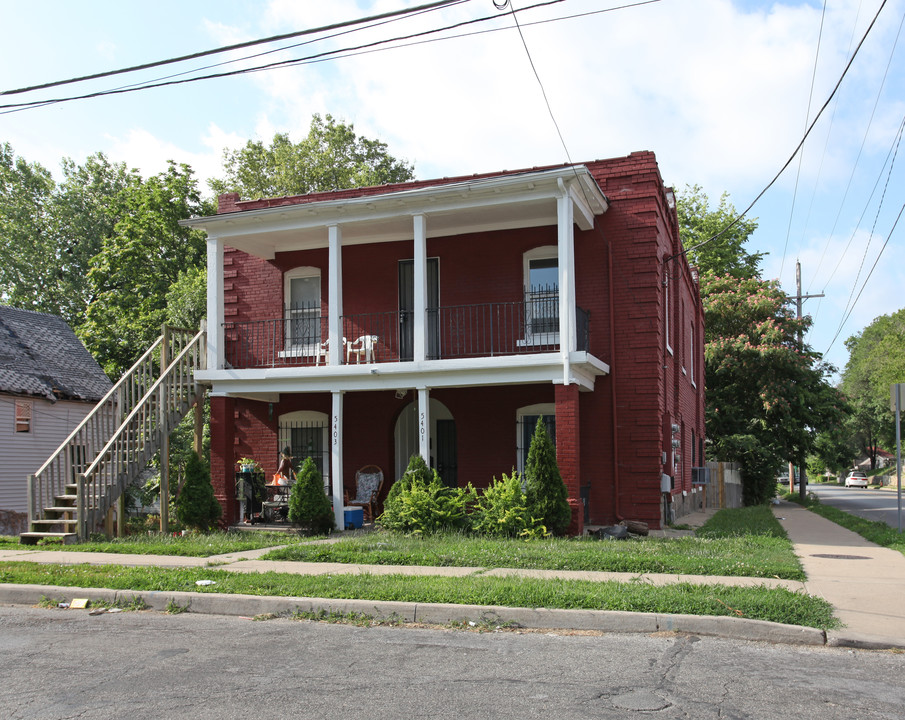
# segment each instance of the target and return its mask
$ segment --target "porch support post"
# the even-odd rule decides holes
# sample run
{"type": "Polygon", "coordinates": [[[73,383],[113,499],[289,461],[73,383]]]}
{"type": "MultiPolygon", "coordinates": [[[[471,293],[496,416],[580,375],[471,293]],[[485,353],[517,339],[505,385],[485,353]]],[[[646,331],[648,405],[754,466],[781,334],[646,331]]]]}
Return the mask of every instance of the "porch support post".
{"type": "Polygon", "coordinates": [[[337,531],[345,530],[344,519],[343,464],[343,392],[332,392],[331,442],[331,463],[332,499],[337,531]]]}
{"type": "Polygon", "coordinates": [[[207,369],[222,369],[225,365],[224,359],[225,355],[223,322],[224,318],[224,243],[222,239],[215,237],[209,237],[207,241],[207,324],[208,328],[207,337],[207,369]]]}
{"type": "Polygon", "coordinates": [[[414,215],[413,219],[414,231],[413,277],[414,284],[413,311],[413,358],[415,362],[424,361],[426,357],[426,322],[427,300],[427,260],[426,237],[426,219],[424,215],[414,215]]]}
{"type": "Polygon", "coordinates": [[[426,463],[430,466],[430,431],[431,423],[429,405],[429,388],[418,388],[418,423],[419,453],[426,463]]]}
{"type": "Polygon", "coordinates": [[[558,248],[559,302],[559,325],[560,351],[563,358],[564,375],[563,380],[564,384],[568,384],[570,380],[569,353],[577,348],[576,337],[575,305],[576,301],[574,277],[574,212],[571,197],[564,183],[560,180],[560,194],[557,199],[558,248]]]}
{"type": "Polygon", "coordinates": [[[342,235],[341,228],[336,225],[330,225],[328,229],[329,234],[328,243],[329,250],[328,263],[328,336],[329,340],[328,359],[328,365],[339,365],[342,361],[342,316],[343,312],[342,301],[342,249],[341,245],[342,235]]]}
{"type": "Polygon", "coordinates": [[[563,481],[566,485],[571,516],[568,534],[574,536],[581,536],[583,532],[584,508],[581,498],[581,475],[579,389],[578,385],[565,385],[555,385],[556,445],[556,460],[563,481]]]}

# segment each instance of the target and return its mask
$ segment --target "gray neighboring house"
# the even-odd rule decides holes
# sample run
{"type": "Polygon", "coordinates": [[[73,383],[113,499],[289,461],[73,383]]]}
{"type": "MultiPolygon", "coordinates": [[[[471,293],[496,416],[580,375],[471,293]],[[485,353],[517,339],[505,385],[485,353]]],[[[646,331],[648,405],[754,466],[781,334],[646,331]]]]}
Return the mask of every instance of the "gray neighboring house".
{"type": "Polygon", "coordinates": [[[38,470],[112,386],[104,372],[64,320],[53,315],[0,306],[0,534],[16,534],[27,529],[27,476],[38,470]]]}

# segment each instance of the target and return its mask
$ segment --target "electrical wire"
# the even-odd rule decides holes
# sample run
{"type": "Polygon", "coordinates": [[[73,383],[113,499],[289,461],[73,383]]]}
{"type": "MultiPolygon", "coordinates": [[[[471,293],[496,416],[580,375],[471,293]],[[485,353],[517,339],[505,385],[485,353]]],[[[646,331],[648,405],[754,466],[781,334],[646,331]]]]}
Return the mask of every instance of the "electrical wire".
{"type": "MultiPolygon", "coordinates": [[[[399,41],[422,37],[465,26],[497,19],[498,15],[491,15],[455,23],[442,27],[364,44],[352,47],[326,51],[302,58],[284,60],[253,67],[221,73],[214,73],[193,78],[161,82],[153,80],[134,85],[79,95],[32,102],[3,104],[0,108],[5,110],[2,114],[58,103],[126,93],[146,89],[170,86],[211,79],[230,77],[248,73],[310,63],[318,60],[333,59],[343,53],[350,53],[399,41]]],[[[547,0],[522,9],[520,12],[565,2],[565,0],[547,0]]]]}
{"type": "MultiPolygon", "coordinates": [[[[824,0],[819,29],[817,46],[816,50],[807,107],[805,122],[805,129],[806,131],[810,115],[811,105],[813,98],[820,53],[826,10],[826,0],[824,0]]],[[[794,186],[788,224],[779,276],[782,277],[785,262],[787,255],[789,241],[797,196],[798,187],[803,163],[804,149],[798,155],[799,161],[794,186]]]]}
{"type": "Polygon", "coordinates": [[[664,262],[668,262],[717,240],[741,221],[761,198],[775,183],[794,159],[802,147],[818,121],[832,100],[842,83],[864,43],[875,25],[878,18],[888,1],[884,0],[861,39],[830,94],[818,112],[802,138],[790,156],[773,178],[758,194],[745,210],[717,233],[710,238],[665,259],[664,262]]]}
{"type": "Polygon", "coordinates": [[[262,39],[240,43],[163,60],[146,63],[116,70],[103,72],[60,81],[55,81],[22,88],[0,91],[0,95],[18,94],[122,74],[185,61],[287,39],[356,25],[387,18],[418,14],[422,11],[438,9],[451,5],[460,4],[471,0],[437,0],[439,1],[416,7],[394,11],[306,30],[283,34],[262,39]]]}
{"type": "MultiPolygon", "coordinates": [[[[210,79],[216,79],[269,70],[317,63],[357,56],[369,53],[397,49],[435,42],[509,30],[509,26],[488,29],[411,42],[400,41],[421,37],[470,24],[487,21],[499,17],[495,15],[454,24],[446,27],[349,48],[343,48],[308,56],[226,73],[218,73],[170,82],[147,81],[128,86],[87,94],[26,103],[0,105],[0,115],[23,111],[57,103],[125,93],[210,79]],[[389,47],[379,47],[394,42],[400,43],[389,47]]],[[[591,11],[531,22],[522,22],[522,28],[591,16],[650,4],[662,0],[642,0],[637,2],[591,11]]],[[[517,10],[522,12],[560,3],[566,0],[548,0],[517,10]]],[[[239,58],[236,62],[250,58],[239,58]]],[[[253,57],[269,53],[261,53],[253,57]]]]}
{"type": "MultiPolygon", "coordinates": [[[[895,222],[892,229],[886,239],[859,291],[857,296],[853,302],[850,295],[849,302],[843,311],[844,317],[827,350],[829,352],[852,313],[856,304],[868,282],[882,254],[885,249],[902,213],[905,208],[904,204],[895,222]]],[[[905,130],[905,117],[904,115],[898,130],[894,153],[888,170],[886,182],[877,210],[859,270],[858,276],[859,278],[870,243],[870,239],[873,235],[886,194],[903,134],[905,130]]],[[[852,295],[858,280],[857,276],[855,281],[852,285],[852,295]]]]}

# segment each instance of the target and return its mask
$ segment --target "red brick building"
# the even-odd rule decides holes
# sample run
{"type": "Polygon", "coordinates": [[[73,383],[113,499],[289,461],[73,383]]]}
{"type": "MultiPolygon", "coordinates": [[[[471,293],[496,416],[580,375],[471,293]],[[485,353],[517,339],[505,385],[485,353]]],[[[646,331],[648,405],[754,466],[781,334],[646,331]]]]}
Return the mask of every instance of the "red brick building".
{"type": "Polygon", "coordinates": [[[243,202],[234,193],[220,196],[218,215],[186,221],[208,233],[208,370],[197,377],[211,384],[212,477],[228,523],[239,519],[234,489],[235,462],[244,455],[259,459],[268,475],[276,471],[279,449],[289,445],[297,459],[313,456],[334,499],[353,484],[357,468],[379,464],[386,477],[384,496],[413,453],[421,453],[448,484],[486,486],[493,477],[523,466],[531,433],[540,416],[554,435],[559,466],[580,519],[595,525],[636,518],[657,527],[692,495],[692,467],[704,466],[703,318],[695,274],[681,254],[674,195],[663,183],[653,153],[643,152],[587,163],[243,202]]]}

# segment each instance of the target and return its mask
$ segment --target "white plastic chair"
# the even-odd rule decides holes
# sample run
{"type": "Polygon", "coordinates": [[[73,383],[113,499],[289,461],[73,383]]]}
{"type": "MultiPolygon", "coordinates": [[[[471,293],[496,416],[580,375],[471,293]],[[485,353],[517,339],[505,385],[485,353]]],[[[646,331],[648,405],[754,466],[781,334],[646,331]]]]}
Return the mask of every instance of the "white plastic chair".
{"type": "Polygon", "coordinates": [[[346,348],[347,356],[346,361],[348,365],[351,361],[351,355],[355,354],[357,363],[361,363],[363,357],[366,362],[374,362],[376,358],[376,347],[380,337],[373,335],[364,335],[351,342],[346,344],[346,348]]]}
{"type": "MultiPolygon", "coordinates": [[[[329,363],[329,338],[317,346],[316,353],[316,365],[320,365],[322,360],[325,365],[329,363]]],[[[346,339],[342,337],[342,347],[346,347],[347,343],[346,339]]]]}

